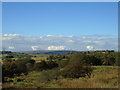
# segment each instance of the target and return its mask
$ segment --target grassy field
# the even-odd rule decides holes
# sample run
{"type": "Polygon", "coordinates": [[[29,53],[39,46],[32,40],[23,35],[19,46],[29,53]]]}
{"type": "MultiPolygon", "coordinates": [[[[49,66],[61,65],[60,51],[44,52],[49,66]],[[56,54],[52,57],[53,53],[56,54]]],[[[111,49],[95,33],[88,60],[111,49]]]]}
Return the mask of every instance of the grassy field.
{"type": "Polygon", "coordinates": [[[8,88],[12,87],[17,88],[117,88],[118,86],[118,68],[114,66],[94,66],[95,69],[94,69],[90,78],[87,77],[75,79],[69,78],[58,77],[60,78],[56,80],[55,79],[51,80],[48,81],[47,78],[43,74],[43,72],[48,72],[46,76],[49,77],[51,76],[49,75],[52,75],[51,71],[49,70],[44,71],[40,72],[36,71],[30,72],[27,76],[23,75],[18,77],[12,78],[7,78],[8,82],[7,82],[3,84],[3,88],[8,88]]]}

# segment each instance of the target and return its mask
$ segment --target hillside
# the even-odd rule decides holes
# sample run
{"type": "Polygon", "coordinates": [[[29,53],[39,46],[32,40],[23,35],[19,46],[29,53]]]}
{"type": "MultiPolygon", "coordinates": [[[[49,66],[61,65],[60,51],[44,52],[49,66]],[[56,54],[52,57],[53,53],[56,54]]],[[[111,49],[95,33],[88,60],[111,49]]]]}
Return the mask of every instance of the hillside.
{"type": "Polygon", "coordinates": [[[64,54],[76,52],[78,51],[65,50],[35,50],[33,51],[21,51],[16,53],[20,53],[31,54],[64,54]]]}

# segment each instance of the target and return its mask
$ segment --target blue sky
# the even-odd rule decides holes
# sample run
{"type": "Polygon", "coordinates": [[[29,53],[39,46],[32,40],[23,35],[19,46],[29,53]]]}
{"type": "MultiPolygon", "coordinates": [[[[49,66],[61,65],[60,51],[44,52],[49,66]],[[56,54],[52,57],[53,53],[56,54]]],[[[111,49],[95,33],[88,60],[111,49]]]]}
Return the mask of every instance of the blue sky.
{"type": "Polygon", "coordinates": [[[0,38],[3,42],[3,47],[7,49],[5,50],[18,51],[40,50],[77,50],[81,51],[88,50],[118,50],[118,42],[117,38],[118,34],[118,9],[117,2],[86,2],[57,2],[59,3],[51,2],[10,2],[5,3],[4,1],[2,8],[3,9],[2,14],[3,33],[2,38],[0,38]]]}
{"type": "Polygon", "coordinates": [[[118,21],[117,23],[118,17],[117,18],[118,15],[117,2],[102,2],[104,3],[96,2],[91,2],[87,3],[79,2],[80,3],[68,2],[57,2],[59,3],[51,2],[44,3],[42,2],[37,3],[31,2],[10,2],[12,3],[7,2],[5,3],[4,1],[3,6],[3,30],[3,34],[19,34],[27,36],[34,36],[53,35],[65,35],[63,36],[72,35],[76,36],[87,35],[92,35],[96,34],[103,35],[113,35],[117,36],[118,32],[118,21]]]}

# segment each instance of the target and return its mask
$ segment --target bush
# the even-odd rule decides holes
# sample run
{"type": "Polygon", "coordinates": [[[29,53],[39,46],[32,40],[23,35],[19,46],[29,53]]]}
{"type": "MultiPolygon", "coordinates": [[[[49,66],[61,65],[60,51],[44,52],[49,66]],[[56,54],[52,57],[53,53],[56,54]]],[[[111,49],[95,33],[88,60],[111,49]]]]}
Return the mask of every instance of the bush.
{"type": "Polygon", "coordinates": [[[46,62],[44,61],[39,62],[41,63],[35,63],[34,68],[34,70],[41,71],[45,69],[47,69],[48,66],[46,62]]]}
{"type": "Polygon", "coordinates": [[[72,55],[70,59],[70,63],[74,62],[72,63],[76,62],[74,63],[79,63],[83,65],[90,65],[90,63],[89,58],[90,58],[87,54],[81,53],[76,53],[72,55]]]}
{"type": "Polygon", "coordinates": [[[96,65],[94,66],[101,65],[102,65],[102,60],[101,59],[94,56],[89,56],[89,64],[92,65],[96,65]]]}
{"type": "Polygon", "coordinates": [[[15,63],[13,62],[5,62],[4,64],[3,62],[2,69],[2,82],[5,82],[4,78],[5,80],[5,77],[14,77],[17,72],[17,68],[16,70],[17,67],[15,63]]]}
{"type": "Polygon", "coordinates": [[[13,56],[7,55],[9,56],[5,56],[5,58],[14,58],[14,56],[13,56]]]}
{"type": "Polygon", "coordinates": [[[56,62],[52,61],[48,61],[47,64],[47,68],[50,69],[57,67],[58,67],[58,64],[56,62]]]}
{"type": "Polygon", "coordinates": [[[41,71],[47,69],[51,69],[59,66],[58,65],[56,62],[52,61],[47,61],[49,62],[43,61],[39,62],[41,63],[36,63],[34,66],[34,70],[41,71]]]}
{"type": "Polygon", "coordinates": [[[29,72],[34,70],[33,66],[34,68],[34,64],[28,63],[27,62],[26,67],[28,72],[29,72]]]}
{"type": "Polygon", "coordinates": [[[22,58],[18,58],[16,61],[16,63],[21,63],[25,64],[29,63],[34,64],[35,62],[36,61],[30,58],[32,57],[26,57],[22,58]]]}
{"type": "Polygon", "coordinates": [[[3,75],[2,79],[4,83],[4,78],[7,77],[11,77],[18,76],[23,73],[26,75],[28,72],[28,70],[29,72],[31,67],[32,69],[32,67],[35,62],[35,61],[30,58],[19,58],[18,60],[14,61],[11,60],[13,59],[7,59],[3,60],[2,69],[2,77],[3,75]]]}
{"type": "Polygon", "coordinates": [[[26,57],[24,58],[19,58],[19,59],[15,61],[15,63],[17,66],[17,73],[15,74],[20,75],[22,73],[27,74],[29,70],[28,69],[27,65],[28,63],[33,64],[35,63],[35,60],[30,59],[32,58],[26,57]]]}
{"type": "Polygon", "coordinates": [[[115,63],[115,58],[113,56],[107,55],[103,57],[103,65],[114,65],[115,63]]]}
{"type": "Polygon", "coordinates": [[[39,78],[38,79],[39,82],[47,82],[53,80],[57,80],[60,75],[61,75],[61,71],[57,68],[49,70],[43,70],[41,73],[39,78]]]}
{"type": "Polygon", "coordinates": [[[61,61],[57,61],[58,67],[62,68],[68,64],[69,60],[59,60],[61,61]]]}
{"type": "Polygon", "coordinates": [[[89,66],[84,66],[79,63],[70,63],[72,64],[69,63],[68,65],[64,67],[62,72],[62,76],[66,78],[66,77],[71,78],[76,78],[88,76],[90,77],[91,73],[93,69],[94,68],[92,68],[89,66]]]}
{"type": "Polygon", "coordinates": [[[93,69],[89,66],[89,59],[86,54],[76,53],[77,54],[73,54],[73,57],[72,55],[71,59],[67,65],[63,68],[62,75],[65,77],[72,78],[76,78],[88,76],[90,77],[90,75],[93,69]]]}

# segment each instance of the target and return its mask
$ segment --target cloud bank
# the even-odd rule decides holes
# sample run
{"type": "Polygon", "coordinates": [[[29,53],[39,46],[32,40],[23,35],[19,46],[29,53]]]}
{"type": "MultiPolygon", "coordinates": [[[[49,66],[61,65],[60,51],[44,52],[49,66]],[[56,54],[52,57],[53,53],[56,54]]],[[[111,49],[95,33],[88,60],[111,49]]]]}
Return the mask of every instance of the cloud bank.
{"type": "Polygon", "coordinates": [[[21,51],[38,50],[75,50],[79,51],[94,50],[117,50],[118,48],[118,42],[117,37],[107,36],[109,35],[101,35],[85,36],[75,36],[71,35],[67,36],[59,35],[54,35],[38,36],[24,36],[17,34],[2,34],[0,38],[1,41],[2,39],[2,43],[1,46],[7,50],[16,51],[21,51]]]}

